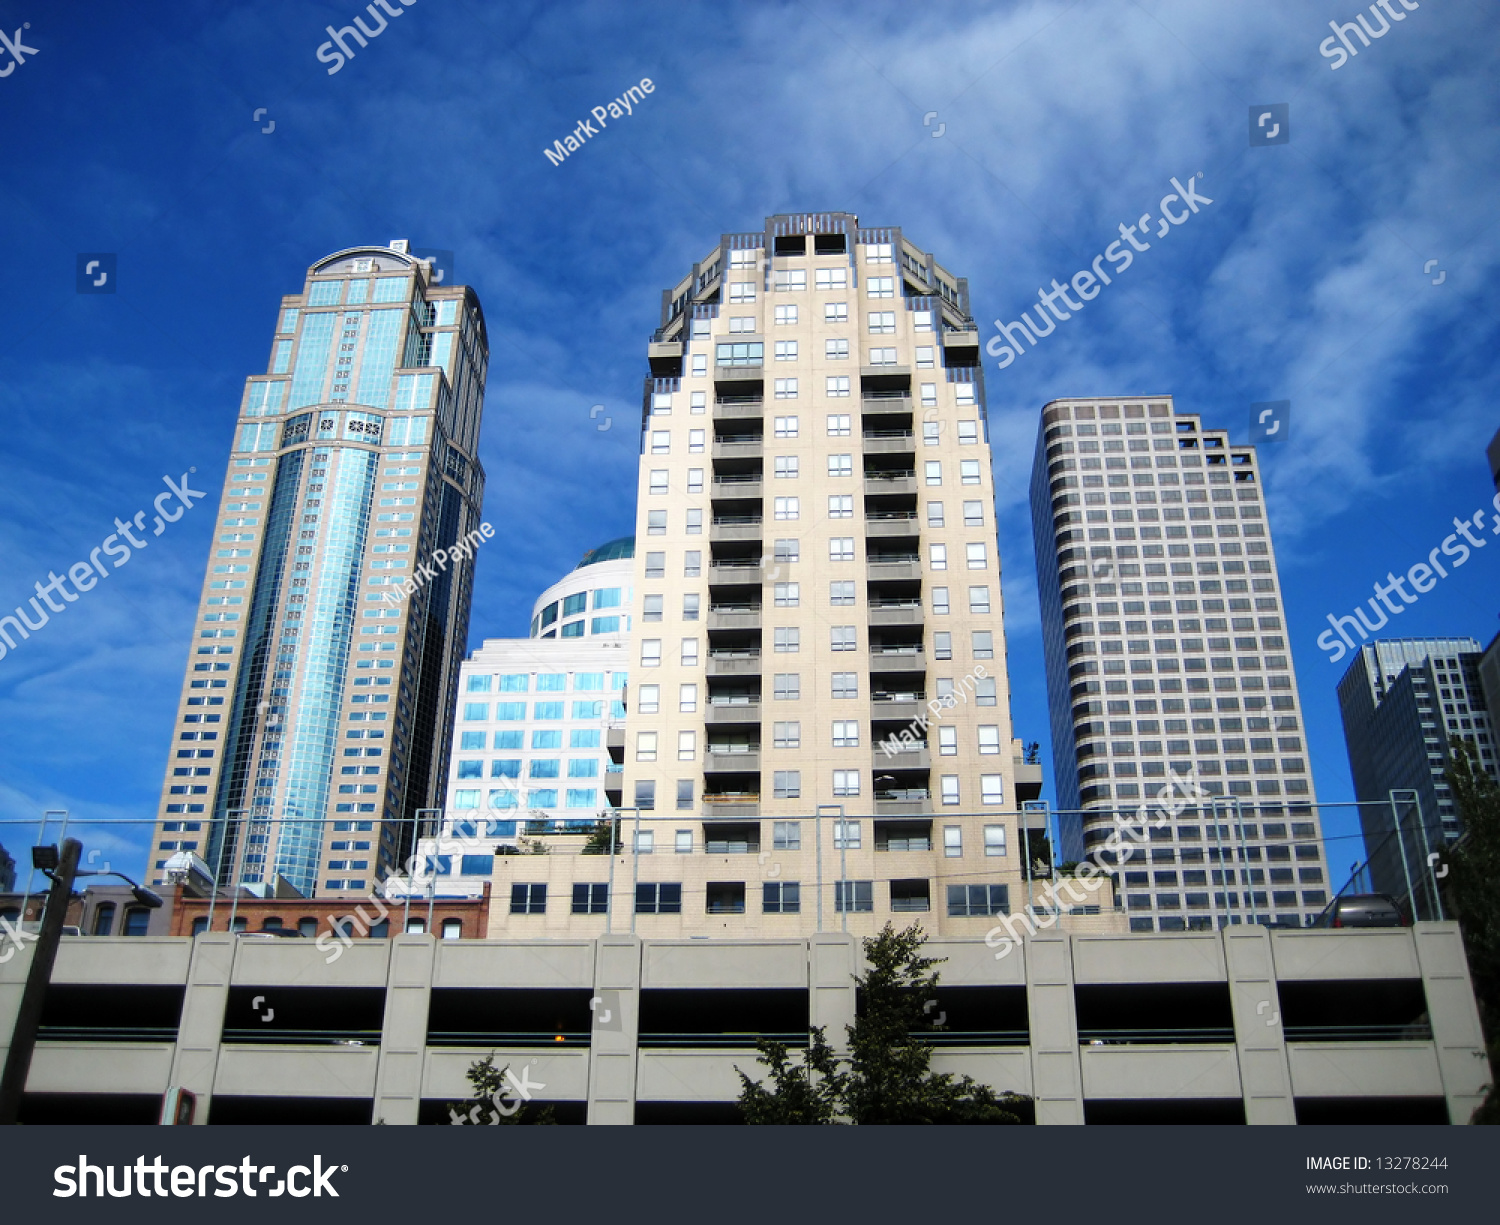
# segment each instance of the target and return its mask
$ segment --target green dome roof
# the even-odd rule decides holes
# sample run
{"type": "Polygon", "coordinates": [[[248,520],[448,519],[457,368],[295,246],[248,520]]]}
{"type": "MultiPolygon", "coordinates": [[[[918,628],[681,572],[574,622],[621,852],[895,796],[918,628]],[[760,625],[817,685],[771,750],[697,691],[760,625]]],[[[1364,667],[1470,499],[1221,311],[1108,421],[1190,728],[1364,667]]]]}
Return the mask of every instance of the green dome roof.
{"type": "Polygon", "coordinates": [[[634,558],[635,536],[629,536],[616,539],[587,552],[575,568],[579,569],[594,564],[617,560],[634,558]]]}

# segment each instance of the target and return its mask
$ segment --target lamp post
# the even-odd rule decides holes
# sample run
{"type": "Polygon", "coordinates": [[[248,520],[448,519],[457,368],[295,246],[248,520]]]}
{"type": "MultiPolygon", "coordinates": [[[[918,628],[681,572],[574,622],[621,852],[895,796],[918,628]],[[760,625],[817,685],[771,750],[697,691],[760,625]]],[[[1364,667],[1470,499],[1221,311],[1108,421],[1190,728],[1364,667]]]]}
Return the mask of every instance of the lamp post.
{"type": "Polygon", "coordinates": [[[75,879],[84,876],[117,876],[131,885],[136,902],[154,910],[162,906],[162,898],[119,872],[77,870],[82,848],[80,841],[66,837],[59,852],[57,845],[32,847],[33,868],[42,871],[52,882],[45,905],[0,1084],[0,1125],[17,1123],[38,1029],[75,879]]]}

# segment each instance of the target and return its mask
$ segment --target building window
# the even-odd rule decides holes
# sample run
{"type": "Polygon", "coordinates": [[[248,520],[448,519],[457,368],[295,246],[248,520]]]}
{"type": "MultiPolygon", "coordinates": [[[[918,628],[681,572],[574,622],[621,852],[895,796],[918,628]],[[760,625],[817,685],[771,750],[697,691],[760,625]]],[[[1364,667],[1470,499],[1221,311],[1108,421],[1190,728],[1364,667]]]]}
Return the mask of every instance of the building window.
{"type": "Polygon", "coordinates": [[[641,685],[638,690],[637,697],[637,708],[640,713],[657,713],[659,709],[659,685],[641,685]]]}
{"type": "Polygon", "coordinates": [[[790,749],[800,747],[800,721],[780,721],[773,723],[773,747],[780,749],[790,749]]]}
{"type": "Polygon", "coordinates": [[[694,508],[685,511],[685,534],[702,534],[703,526],[703,510],[694,508]]]}
{"type": "Polygon", "coordinates": [[[511,889],[510,914],[540,914],[545,913],[548,885],[544,883],[513,883],[511,889]]]}
{"type": "Polygon", "coordinates": [[[780,400],[797,398],[798,392],[798,380],[794,378],[779,378],[774,380],[773,388],[774,398],[780,400]]]}
{"type": "Polygon", "coordinates": [[[929,460],[924,462],[924,478],[927,486],[938,486],[942,485],[941,461],[935,460],[929,460]]]}
{"type": "Polygon", "coordinates": [[[857,640],[857,628],[853,626],[833,626],[831,630],[831,649],[836,652],[854,651],[858,649],[857,640]]]}
{"type": "Polygon", "coordinates": [[[800,771],[790,770],[774,771],[774,798],[779,799],[800,798],[800,771]]]}
{"type": "Polygon", "coordinates": [[[800,584],[791,582],[779,582],[774,584],[773,591],[773,602],[775,607],[798,607],[800,597],[800,584]]]}
{"type": "Polygon", "coordinates": [[[998,755],[1000,751],[999,729],[998,725],[981,725],[978,729],[978,750],[981,755],[998,755]]]}
{"type": "Polygon", "coordinates": [[[927,522],[929,527],[939,528],[945,526],[944,505],[942,501],[928,501],[927,506],[927,522]]]}
{"type": "MultiPolygon", "coordinates": [[[[694,836],[692,830],[675,830],[674,839],[674,852],[680,854],[691,854],[694,846],[694,836]]],[[[691,809],[691,798],[692,780],[681,780],[688,784],[689,794],[689,803],[687,807],[691,809]]]]}
{"type": "Polygon", "coordinates": [[[960,460],[961,483],[965,485],[980,485],[980,469],[978,460],[960,460]]]}
{"type": "Polygon", "coordinates": [[[853,912],[858,913],[873,912],[873,881],[836,881],[835,886],[835,913],[853,912]]]}
{"type": "Polygon", "coordinates": [[[681,898],[683,886],[679,883],[663,883],[636,884],[635,912],[639,914],[680,914],[682,906],[681,898]]]}
{"type": "Polygon", "coordinates": [[[975,689],[975,700],[977,706],[997,706],[996,687],[995,677],[984,677],[976,678],[975,689]]]}
{"type": "Polygon", "coordinates": [[[962,857],[962,826],[945,826],[943,830],[943,841],[945,857],[962,857]]]}
{"type": "Polygon", "coordinates": [[[853,561],[855,557],[855,543],[854,538],[829,538],[829,561],[836,562],[853,561]]]}
{"type": "Polygon", "coordinates": [[[825,376],[825,394],[831,398],[845,398],[850,396],[850,378],[846,376],[825,376]]]}
{"type": "Polygon", "coordinates": [[[684,683],[679,686],[679,712],[684,713],[692,713],[696,711],[697,703],[697,694],[698,688],[696,683],[684,683]]]}
{"type": "Polygon", "coordinates": [[[785,882],[776,881],[763,883],[763,912],[769,914],[800,914],[800,884],[796,882],[785,882]]]}
{"type": "Polygon", "coordinates": [[[848,307],[846,302],[829,302],[824,304],[824,316],[825,322],[848,322],[848,307]]]}
{"type": "Polygon", "coordinates": [[[704,468],[689,468],[688,475],[687,492],[692,493],[697,492],[701,493],[703,489],[704,468]]]}
{"type": "Polygon", "coordinates": [[[778,627],[773,630],[774,653],[791,653],[800,651],[800,629],[793,627],[778,627]]]}
{"type": "Polygon", "coordinates": [[[658,742],[658,733],[651,731],[641,731],[637,733],[636,760],[640,762],[650,762],[657,760],[658,742]]]}
{"type": "Polygon", "coordinates": [[[649,510],[648,515],[648,535],[665,535],[667,528],[667,510],[649,510]]]}
{"type": "Polygon", "coordinates": [[[868,365],[872,366],[895,365],[897,361],[897,350],[893,347],[882,347],[870,349],[868,365]]]}
{"type": "Polygon", "coordinates": [[[801,850],[800,821],[774,821],[773,826],[773,850],[801,850]]]}
{"type": "Polygon", "coordinates": [[[852,417],[848,414],[828,414],[827,419],[827,432],[830,437],[845,437],[852,436],[852,417]]]}
{"type": "Polygon", "coordinates": [[[774,520],[788,521],[798,519],[800,511],[800,502],[798,497],[776,497],[773,503],[774,520]]]}
{"type": "Polygon", "coordinates": [[[859,722],[854,720],[841,720],[833,722],[833,748],[858,748],[860,740],[859,722]]]}
{"type": "Polygon", "coordinates": [[[987,565],[987,558],[986,545],[981,542],[966,543],[966,555],[967,569],[985,569],[987,565]]]}
{"type": "Polygon", "coordinates": [[[960,445],[978,445],[977,420],[958,421],[958,437],[960,445]]]}
{"type": "Polygon", "coordinates": [[[645,574],[646,578],[665,578],[665,551],[648,551],[646,555],[645,574]]]}
{"type": "Polygon", "coordinates": [[[874,299],[894,298],[894,277],[869,277],[867,281],[867,297],[874,299]]]}
{"type": "Polygon", "coordinates": [[[857,699],[859,695],[858,690],[858,672],[834,672],[832,676],[832,696],[836,699],[844,698],[851,699],[857,699]]]}
{"type": "Polygon", "coordinates": [[[642,667],[655,667],[660,666],[661,656],[661,639],[643,639],[641,643],[641,654],[640,658],[642,667]]]}
{"type": "Polygon", "coordinates": [[[571,914],[606,914],[608,909],[608,885],[604,883],[575,883],[572,887],[571,914]]]}
{"type": "Polygon", "coordinates": [[[93,936],[112,936],[116,909],[115,903],[103,903],[96,910],[92,932],[93,936]]]}
{"type": "Polygon", "coordinates": [[[972,654],[975,659],[988,659],[993,658],[993,636],[992,631],[976,631],[972,632],[972,654]]]}
{"type": "Polygon", "coordinates": [[[834,606],[854,605],[856,601],[856,584],[852,581],[835,581],[830,583],[830,604],[834,606]]]}
{"type": "Polygon", "coordinates": [[[860,770],[834,770],[833,775],[833,795],[841,797],[851,797],[860,795],[860,770]]]}
{"type": "Polygon", "coordinates": [[[699,640],[694,637],[681,639],[680,662],[682,666],[696,666],[699,658],[699,640]]]}
{"type": "Polygon", "coordinates": [[[948,901],[948,916],[953,917],[984,917],[1009,914],[1008,885],[947,885],[948,901]]]}
{"type": "Polygon", "coordinates": [[[929,561],[929,568],[935,571],[945,570],[947,565],[946,560],[946,545],[933,543],[929,547],[930,554],[929,561]]]}
{"type": "Polygon", "coordinates": [[[984,830],[984,852],[987,857],[1003,857],[1007,854],[1006,839],[1006,828],[1002,825],[985,825],[984,830]]]}
{"type": "Polygon", "coordinates": [[[773,699],[778,700],[800,700],[800,674],[775,674],[773,680],[773,699]]]}
{"type": "Polygon", "coordinates": [[[664,469],[654,469],[649,472],[648,490],[650,494],[667,494],[669,487],[669,471],[664,469]]]}
{"type": "Polygon", "coordinates": [[[786,305],[778,305],[774,307],[773,317],[775,325],[795,325],[798,321],[798,307],[795,303],[786,305]]]}
{"type": "Polygon", "coordinates": [[[829,360],[847,359],[849,355],[849,343],[847,339],[826,339],[825,344],[825,358],[829,360]]]}
{"type": "Polygon", "coordinates": [[[651,432],[651,454],[664,455],[670,453],[670,431],[664,430],[660,430],[651,432]]]}
{"type": "Polygon", "coordinates": [[[701,550],[690,550],[685,553],[684,560],[684,577],[701,577],[701,564],[702,554],[701,550]]]}
{"type": "Polygon", "coordinates": [[[774,342],[774,361],[796,361],[798,356],[798,342],[794,340],[784,340],[774,342]]]}
{"type": "Polygon", "coordinates": [[[964,509],[964,527],[982,527],[984,523],[983,503],[979,501],[965,501],[963,505],[964,509]]]}
{"type": "MultiPolygon", "coordinates": [[[[851,477],[853,471],[852,454],[832,454],[827,457],[827,465],[828,475],[832,477],[851,477]]],[[[852,500],[846,496],[844,500],[845,504],[849,506],[848,514],[843,517],[852,517],[852,500]]]]}
{"type": "Polygon", "coordinates": [[[796,438],[798,434],[798,427],[799,419],[795,416],[777,416],[773,420],[775,438],[796,438]]]}
{"type": "Polygon", "coordinates": [[[941,801],[942,805],[956,805],[960,803],[959,788],[959,777],[955,775],[943,775],[940,780],[941,801]]]}
{"type": "Polygon", "coordinates": [[[990,598],[987,586],[970,586],[969,591],[969,609],[970,613],[985,614],[990,614],[990,598]]]}
{"type": "Polygon", "coordinates": [[[774,271],[773,276],[773,283],[777,292],[794,292],[805,291],[807,284],[807,274],[805,269],[774,271]]]}
{"type": "Polygon", "coordinates": [[[949,599],[949,590],[945,587],[932,587],[933,610],[935,615],[948,615],[950,610],[949,599]]]}
{"type": "Polygon", "coordinates": [[[957,728],[950,726],[941,726],[938,728],[939,734],[939,750],[940,756],[957,756],[957,728]]]}
{"type": "Polygon", "coordinates": [[[729,320],[729,334],[754,334],[757,330],[755,316],[732,316],[729,320]]]}
{"type": "Polygon", "coordinates": [[[774,477],[779,478],[796,478],[799,474],[799,456],[776,456],[774,460],[774,477]]]}
{"type": "Polygon", "coordinates": [[[896,330],[895,313],[890,311],[871,311],[868,316],[868,326],[870,334],[894,334],[896,330]]]}
{"type": "Polygon", "coordinates": [[[678,761],[693,761],[696,757],[696,730],[685,730],[678,733],[678,761]]]}
{"type": "Polygon", "coordinates": [[[939,631],[933,633],[933,640],[934,658],[938,660],[948,660],[952,658],[951,632],[945,631],[939,631]]]}
{"type": "Polygon", "coordinates": [[[816,270],[815,275],[815,289],[822,290],[843,289],[847,287],[847,268],[825,268],[816,270]]]}

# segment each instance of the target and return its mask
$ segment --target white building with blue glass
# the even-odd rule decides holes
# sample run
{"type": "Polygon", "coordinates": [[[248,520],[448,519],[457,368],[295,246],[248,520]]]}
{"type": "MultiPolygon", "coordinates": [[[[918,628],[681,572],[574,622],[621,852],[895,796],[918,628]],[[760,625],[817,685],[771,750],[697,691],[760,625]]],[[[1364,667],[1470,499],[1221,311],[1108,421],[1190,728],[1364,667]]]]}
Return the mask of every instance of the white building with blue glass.
{"type": "Polygon", "coordinates": [[[628,537],[589,551],[573,571],[538,597],[531,622],[532,638],[486,640],[461,666],[445,808],[423,825],[418,871],[410,885],[415,895],[478,897],[493,874],[496,854],[528,850],[531,835],[593,831],[601,817],[619,805],[622,773],[608,751],[609,732],[623,730],[631,624],[634,540],[628,537]]]}

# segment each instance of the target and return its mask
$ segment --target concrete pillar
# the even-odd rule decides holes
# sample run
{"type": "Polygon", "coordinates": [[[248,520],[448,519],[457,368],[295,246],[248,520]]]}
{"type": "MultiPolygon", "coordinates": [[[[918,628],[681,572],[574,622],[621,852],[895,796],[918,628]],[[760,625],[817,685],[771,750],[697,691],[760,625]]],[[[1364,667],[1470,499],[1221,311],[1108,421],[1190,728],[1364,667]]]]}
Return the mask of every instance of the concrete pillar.
{"type": "Polygon", "coordinates": [[[1421,922],[1414,925],[1412,932],[1422,978],[1450,1123],[1467,1124],[1484,1097],[1484,1087],[1493,1074],[1486,1058],[1478,1011],[1458,923],[1454,922],[1421,922]]]}
{"type": "Polygon", "coordinates": [[[594,989],[588,1083],[588,1124],[633,1125],[635,1112],[642,948],[641,939],[630,935],[612,934],[599,937],[595,944],[594,989]]]}
{"type": "Polygon", "coordinates": [[[809,1022],[811,1027],[824,1026],[826,1040],[834,1050],[847,1052],[846,1026],[854,1024],[856,995],[854,976],[860,969],[858,946],[854,937],[840,933],[822,933],[808,939],[809,980],[809,1022]]]}
{"type": "Polygon", "coordinates": [[[231,976],[238,945],[235,936],[227,932],[206,932],[194,938],[177,1040],[167,1092],[167,1109],[173,1108],[179,1088],[196,1096],[194,1124],[207,1124],[215,1081],[231,976]]]}
{"type": "Polygon", "coordinates": [[[1071,938],[1062,932],[1039,932],[1023,939],[1017,951],[1025,960],[1030,1037],[1031,1076],[1037,1124],[1080,1124],[1084,1123],[1081,1058],[1079,1050],[1071,938]]]}
{"type": "Polygon", "coordinates": [[[1270,930],[1262,925],[1227,926],[1221,930],[1246,1124],[1296,1124],[1288,1055],[1282,1025],[1270,930]]]}
{"type": "Polygon", "coordinates": [[[430,934],[400,935],[390,939],[384,1016],[372,1121],[393,1125],[416,1125],[419,1116],[429,1008],[438,941],[430,934]]]}

